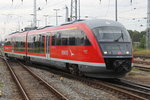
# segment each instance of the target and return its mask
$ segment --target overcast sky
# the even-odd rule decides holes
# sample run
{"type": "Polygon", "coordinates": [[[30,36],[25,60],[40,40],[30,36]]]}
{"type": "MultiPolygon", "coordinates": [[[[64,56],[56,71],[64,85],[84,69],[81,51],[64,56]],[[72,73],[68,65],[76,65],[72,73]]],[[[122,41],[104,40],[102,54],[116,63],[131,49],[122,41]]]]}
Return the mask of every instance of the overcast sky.
{"type": "MultiPolygon", "coordinates": [[[[13,0],[1,0],[0,3],[0,35],[3,39],[3,36],[10,33],[31,25],[33,20],[33,16],[30,14],[33,14],[33,1],[35,0],[24,0],[21,2],[22,0],[13,0]]],[[[147,17],[147,0],[132,0],[132,4],[131,4],[130,0],[118,0],[118,21],[124,25],[127,29],[129,29],[141,31],[146,29],[147,22],[145,18],[147,17]]],[[[110,19],[114,20],[115,18],[115,0],[101,0],[101,3],[100,0],[80,0],[81,2],[81,19],[93,19],[97,18],[104,19],[110,19]],[[86,17],[84,16],[88,16],[88,18],[86,17]]],[[[47,4],[45,0],[37,0],[37,8],[41,7],[41,11],[37,11],[37,15],[38,25],[40,27],[45,25],[45,19],[44,15],[48,15],[47,19],[47,23],[51,25],[55,25],[55,11],[52,9],[61,9],[58,11],[58,15],[63,17],[59,17],[59,21],[58,25],[65,22],[65,5],[67,5],[70,10],[70,6],[71,0],[47,0],[47,4]]]]}

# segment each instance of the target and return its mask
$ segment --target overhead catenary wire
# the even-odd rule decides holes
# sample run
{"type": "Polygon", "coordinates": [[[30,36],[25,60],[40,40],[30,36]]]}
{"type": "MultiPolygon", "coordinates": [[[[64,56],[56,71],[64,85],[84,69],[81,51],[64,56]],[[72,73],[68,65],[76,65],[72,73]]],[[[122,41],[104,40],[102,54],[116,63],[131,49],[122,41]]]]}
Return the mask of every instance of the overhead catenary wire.
{"type": "MultiPolygon", "coordinates": [[[[54,0],[37,0],[38,1],[37,8],[40,7],[41,9],[41,11],[38,11],[38,19],[36,20],[40,20],[40,26],[45,25],[44,20],[45,18],[42,16],[46,14],[51,15],[55,14],[53,10],[52,9],[56,8],[60,9],[59,14],[60,15],[65,15],[65,10],[61,8],[65,6],[63,5],[67,5],[69,8],[70,2],[70,0],[57,0],[59,1],[54,0]],[[46,2],[46,1],[47,1],[47,5],[46,2]]],[[[23,5],[21,4],[22,0],[13,0],[13,4],[10,8],[9,3],[11,4],[12,0],[10,0],[6,7],[5,12],[1,11],[0,13],[4,13],[5,14],[9,13],[18,15],[19,16],[23,16],[22,21],[24,21],[25,24],[23,25],[29,26],[29,19],[31,22],[31,18],[32,18],[30,14],[33,13],[30,11],[32,11],[31,7],[32,7],[30,2],[34,0],[23,0],[23,5]],[[11,9],[11,10],[8,9],[12,8],[11,9]],[[25,11],[24,9],[25,7],[25,11]]],[[[122,4],[119,2],[118,6],[119,12],[119,16],[118,16],[120,20],[126,20],[121,18],[124,17],[126,17],[126,15],[129,15],[129,17],[133,15],[132,13],[133,13],[131,9],[131,12],[128,8],[129,6],[132,6],[133,9],[134,7],[143,12],[139,14],[139,12],[135,11],[136,12],[136,16],[137,18],[138,14],[141,16],[145,16],[146,12],[144,10],[144,6],[142,4],[141,6],[140,0],[134,1],[136,0],[129,0],[127,5],[126,3],[128,2],[122,4]],[[124,9],[122,11],[122,8],[126,8],[124,9]],[[130,4],[131,2],[133,4],[131,5],[130,4]],[[142,9],[139,9],[140,8],[142,9]],[[143,13],[144,12],[144,15],[143,13]]],[[[91,16],[91,18],[96,18],[95,15],[98,18],[103,18],[112,19],[112,13],[111,13],[114,9],[112,10],[114,0],[110,1],[110,5],[109,2],[108,4],[109,0],[101,1],[103,0],[97,0],[97,2],[95,3],[103,5],[104,3],[104,7],[102,6],[98,6],[103,8],[105,7],[104,13],[98,13],[96,14],[98,15],[90,14],[92,13],[92,9],[99,9],[93,7],[90,12],[84,11],[84,5],[83,1],[81,0],[81,3],[83,6],[80,7],[83,8],[82,12],[83,12],[81,16],[86,16],[84,15],[91,16]],[[103,15],[101,16],[100,14],[101,14],[103,15]],[[107,1],[107,6],[106,4],[107,1]]],[[[11,23],[15,21],[16,19],[16,16],[15,18],[13,17],[14,18],[9,18],[9,23],[11,23]]],[[[54,19],[54,17],[51,17],[51,24],[55,24],[54,19]]],[[[66,18],[63,18],[64,16],[59,19],[60,23],[63,23],[63,21],[61,21],[65,19],[66,18]]],[[[132,17],[128,19],[130,20],[131,19],[132,21],[132,17]]],[[[143,2],[145,6],[146,3],[144,2],[143,2]]],[[[102,12],[100,9],[99,12],[102,12]]],[[[17,21],[16,20],[16,25],[17,25],[17,21]]],[[[88,8],[89,9],[90,9],[89,5],[88,8]]],[[[117,0],[119,1],[121,0],[117,0]]],[[[93,2],[95,2],[94,0],[93,2]]],[[[1,7],[3,7],[2,5],[1,7]]],[[[4,7],[5,9],[5,6],[4,7]]]]}
{"type": "Polygon", "coordinates": [[[110,0],[109,0],[107,8],[105,15],[106,17],[109,11],[110,5],[110,0]]]}

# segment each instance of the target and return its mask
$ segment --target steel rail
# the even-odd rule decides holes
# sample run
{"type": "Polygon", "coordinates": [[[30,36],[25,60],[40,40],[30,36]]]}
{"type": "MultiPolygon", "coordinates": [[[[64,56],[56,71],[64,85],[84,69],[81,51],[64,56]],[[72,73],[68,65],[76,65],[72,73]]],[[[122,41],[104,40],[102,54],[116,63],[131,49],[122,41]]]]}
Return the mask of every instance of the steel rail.
{"type": "MultiPolygon", "coordinates": [[[[109,83],[99,81],[98,83],[97,79],[94,83],[94,81],[92,81],[94,85],[95,83],[97,86],[101,86],[108,89],[108,90],[116,92],[121,95],[126,96],[128,98],[135,100],[149,100],[147,99],[132,93],[121,88],[111,84],[107,84],[109,83]]],[[[90,81],[91,81],[91,80],[90,79],[90,81]]]]}
{"type": "Polygon", "coordinates": [[[135,58],[141,58],[150,59],[150,56],[140,55],[134,55],[135,58]]]}
{"type": "Polygon", "coordinates": [[[143,67],[138,65],[134,65],[133,67],[138,68],[138,69],[143,71],[150,72],[150,68],[146,67],[143,67]]]}
{"type": "Polygon", "coordinates": [[[128,80],[123,79],[119,79],[122,81],[126,83],[134,84],[140,86],[144,87],[149,89],[150,92],[150,85],[142,84],[133,82],[128,80]]]}
{"type": "Polygon", "coordinates": [[[1,57],[4,61],[9,70],[11,74],[11,75],[15,81],[21,92],[21,93],[23,96],[25,100],[31,100],[27,93],[26,92],[24,88],[19,80],[17,76],[11,67],[7,60],[3,54],[1,50],[0,51],[2,56],[1,57]]]}
{"type": "Polygon", "coordinates": [[[24,70],[25,69],[37,79],[40,81],[52,92],[59,98],[62,100],[70,100],[68,98],[61,93],[51,85],[47,82],[41,78],[36,74],[29,68],[20,62],[18,63],[23,66],[24,70]]]}
{"type": "MultiPolygon", "coordinates": [[[[117,87],[113,86],[112,85],[101,82],[96,82],[95,80],[87,78],[83,78],[68,74],[61,72],[59,74],[61,73],[63,77],[64,76],[68,78],[74,79],[82,82],[93,87],[98,89],[102,89],[106,90],[110,92],[117,93],[119,95],[121,95],[129,99],[138,100],[149,100],[145,98],[144,98],[132,93],[117,87]]],[[[50,70],[51,72],[56,73],[54,72],[58,73],[58,72],[50,70]]],[[[69,99],[64,99],[67,100],[69,99]]]]}
{"type": "MultiPolygon", "coordinates": [[[[48,83],[44,80],[34,73],[28,68],[23,64],[19,62],[20,65],[25,69],[32,75],[41,82],[52,92],[59,98],[61,99],[59,100],[70,100],[68,98],[61,93],[48,83]]],[[[15,81],[19,87],[19,88],[21,91],[21,92],[23,95],[25,99],[26,100],[31,100],[27,94],[20,81],[19,80],[19,79],[13,70],[10,66],[7,60],[3,54],[1,50],[0,51],[2,56],[0,56],[3,60],[4,59],[12,75],[15,80],[15,81]]]]}
{"type": "MultiPolygon", "coordinates": [[[[57,71],[53,69],[50,69],[49,71],[55,74],[58,74],[64,76],[62,77],[67,77],[67,78],[76,80],[86,84],[87,85],[88,85],[94,88],[99,89],[105,90],[110,92],[113,93],[111,92],[115,93],[114,92],[118,94],[123,96],[124,97],[129,98],[127,99],[138,100],[149,100],[145,98],[144,98],[132,93],[122,89],[118,87],[113,86],[109,84],[104,83],[99,81],[98,83],[97,80],[89,78],[80,77],[69,74],[64,72],[60,71],[57,70],[57,71]]],[[[42,69],[44,69],[48,70],[49,69],[45,67],[43,68],[42,66],[42,69]]],[[[41,68],[40,66],[36,66],[36,67],[40,67],[41,68]]]]}
{"type": "Polygon", "coordinates": [[[121,88],[121,89],[129,91],[135,94],[135,93],[145,98],[146,98],[150,99],[150,88],[146,85],[136,83],[128,81],[121,79],[119,80],[105,81],[103,82],[109,84],[113,86],[121,88]]]}

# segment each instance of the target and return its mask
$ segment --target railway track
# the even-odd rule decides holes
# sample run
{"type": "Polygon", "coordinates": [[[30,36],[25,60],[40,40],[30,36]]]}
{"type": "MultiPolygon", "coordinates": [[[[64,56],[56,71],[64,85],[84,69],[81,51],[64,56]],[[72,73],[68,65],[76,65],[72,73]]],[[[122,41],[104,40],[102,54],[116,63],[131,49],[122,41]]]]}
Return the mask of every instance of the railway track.
{"type": "MultiPolygon", "coordinates": [[[[73,75],[60,71],[56,70],[58,71],[51,69],[46,68],[48,67],[44,67],[42,66],[42,68],[48,70],[53,73],[55,74],[59,74],[65,77],[79,81],[85,83],[85,84],[97,89],[100,89],[110,93],[116,96],[121,99],[125,99],[140,100],[149,100],[150,98],[149,99],[149,94],[146,94],[142,92],[141,93],[137,92],[139,93],[136,92],[130,91],[135,89],[131,88],[133,89],[129,88],[131,89],[125,89],[116,85],[115,85],[111,83],[106,82],[93,79],[89,78],[79,77],[73,75]]],[[[36,64],[36,67],[41,67],[41,66],[37,66],[36,64]]],[[[30,99],[25,99],[27,100],[31,99],[29,98],[30,99]]],[[[22,95],[24,93],[23,91],[22,95]]],[[[32,65],[31,67],[33,67],[32,65]]]]}
{"type": "Polygon", "coordinates": [[[13,63],[11,61],[11,67],[7,59],[6,58],[1,56],[1,58],[3,58],[9,70],[10,70],[11,74],[19,88],[25,100],[37,100],[37,99],[41,100],[45,99],[43,100],[70,100],[66,97],[52,86],[48,83],[38,76],[28,68],[24,65],[20,63],[19,64],[13,63]]]}
{"type": "Polygon", "coordinates": [[[135,65],[132,67],[138,68],[138,69],[143,71],[150,72],[150,67],[148,68],[149,67],[144,67],[139,65],[135,65]]]}
{"type": "Polygon", "coordinates": [[[138,69],[143,71],[150,72],[150,66],[149,68],[150,64],[149,60],[146,59],[150,59],[150,56],[146,56],[138,55],[133,56],[136,58],[144,59],[141,61],[136,60],[134,61],[135,65],[132,67],[138,68],[138,69]]]}
{"type": "MultiPolygon", "coordinates": [[[[119,87],[107,82],[103,81],[102,81],[95,79],[88,78],[75,76],[67,73],[66,72],[58,71],[54,70],[56,69],[50,69],[46,67],[44,67],[42,66],[42,69],[46,70],[45,69],[50,71],[51,72],[55,74],[58,74],[62,76],[67,78],[76,80],[81,82],[94,88],[103,90],[112,94],[116,96],[121,99],[125,99],[140,100],[148,100],[149,97],[145,96],[147,94],[140,96],[138,95],[140,94],[135,93],[135,94],[131,92],[133,91],[129,90],[126,89],[125,91],[123,88],[119,87]]],[[[41,66],[36,65],[36,67],[37,67],[41,68],[41,66]]],[[[31,67],[33,67],[32,65],[31,67]]]]}
{"type": "Polygon", "coordinates": [[[136,64],[140,64],[149,65],[150,67],[150,62],[148,61],[142,60],[144,61],[138,61],[134,60],[135,65],[136,64]]]}
{"type": "Polygon", "coordinates": [[[140,55],[136,55],[133,57],[138,59],[139,60],[134,59],[134,63],[141,64],[150,65],[150,60],[149,62],[150,56],[144,56],[140,55]],[[140,61],[139,59],[140,57],[140,61]]]}
{"type": "Polygon", "coordinates": [[[109,82],[107,84],[113,85],[113,86],[121,88],[121,89],[129,91],[135,94],[137,94],[148,99],[150,99],[150,85],[141,84],[137,83],[122,79],[116,79],[114,80],[105,80],[104,83],[107,82],[109,82]]]}
{"type": "Polygon", "coordinates": [[[134,58],[139,58],[146,59],[150,59],[150,56],[138,55],[134,55],[134,58]]]}

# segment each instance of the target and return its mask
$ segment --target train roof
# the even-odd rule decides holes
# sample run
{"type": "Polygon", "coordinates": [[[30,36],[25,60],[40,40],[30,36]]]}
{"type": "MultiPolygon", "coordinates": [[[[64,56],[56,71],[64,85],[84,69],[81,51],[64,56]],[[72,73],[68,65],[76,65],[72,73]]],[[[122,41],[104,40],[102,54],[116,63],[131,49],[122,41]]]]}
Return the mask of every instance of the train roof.
{"type": "Polygon", "coordinates": [[[123,27],[124,29],[124,26],[118,22],[112,20],[100,19],[93,19],[91,20],[80,20],[69,22],[62,24],[59,26],[46,26],[41,28],[33,29],[25,31],[17,32],[19,31],[9,34],[10,35],[17,34],[18,33],[31,32],[41,30],[41,31],[48,28],[54,28],[58,27],[65,26],[73,24],[78,24],[83,23],[87,25],[87,27],[88,25],[90,29],[97,28],[95,27],[108,26],[112,26],[123,27]]]}
{"type": "Polygon", "coordinates": [[[96,28],[97,27],[106,26],[110,26],[123,27],[124,29],[124,26],[118,22],[112,20],[100,19],[95,19],[91,20],[85,20],[77,22],[74,23],[84,23],[90,27],[90,29],[96,28]]]}

